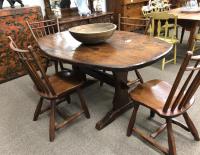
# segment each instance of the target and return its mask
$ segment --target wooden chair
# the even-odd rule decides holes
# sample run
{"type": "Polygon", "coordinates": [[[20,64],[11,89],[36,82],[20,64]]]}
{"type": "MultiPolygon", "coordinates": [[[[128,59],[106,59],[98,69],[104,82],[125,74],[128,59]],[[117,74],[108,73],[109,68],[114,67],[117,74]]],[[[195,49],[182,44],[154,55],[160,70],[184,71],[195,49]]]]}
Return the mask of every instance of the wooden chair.
{"type": "Polygon", "coordinates": [[[124,30],[134,32],[145,34],[149,33],[148,32],[148,31],[150,24],[150,19],[145,18],[141,18],[127,17],[122,17],[119,13],[118,26],[118,30],[124,30]]]}
{"type": "MultiPolygon", "coordinates": [[[[60,32],[60,30],[58,18],[56,19],[47,20],[43,21],[29,23],[27,20],[26,22],[33,36],[37,43],[38,38],[44,37],[44,36],[56,33],[56,32],[60,32]]],[[[66,70],[70,72],[71,72],[71,70],[66,68],[65,69],[62,63],[63,62],[58,62],[57,60],[53,60],[46,56],[47,60],[47,68],[49,65],[50,61],[53,61],[55,66],[55,70],[57,73],[59,69],[58,68],[58,63],[60,66],[61,70],[66,70]]],[[[47,69],[48,68],[44,69],[47,70],[47,69]]]]}
{"type": "MultiPolygon", "coordinates": [[[[148,32],[151,20],[150,19],[142,18],[126,17],[122,17],[121,14],[119,14],[118,19],[118,30],[123,30],[125,29],[127,31],[139,33],[146,35],[148,32]]],[[[130,82],[130,79],[127,85],[130,87],[134,85],[138,82],[143,83],[143,80],[141,75],[138,70],[135,70],[135,72],[137,79],[135,80],[131,80],[130,82]]]]}
{"type": "MultiPolygon", "coordinates": [[[[118,16],[118,30],[121,31],[119,30],[124,30],[134,32],[140,33],[147,34],[150,23],[150,20],[148,19],[140,18],[126,17],[122,17],[120,13],[118,16]]],[[[131,88],[131,86],[135,85],[138,81],[139,82],[143,83],[143,80],[141,75],[138,70],[135,70],[135,74],[137,78],[137,79],[129,81],[127,85],[131,88]]],[[[103,84],[102,80],[101,82],[100,80],[100,86],[104,85],[103,84]]],[[[105,70],[102,71],[105,72],[105,70]]]]}
{"type": "Polygon", "coordinates": [[[195,140],[200,141],[198,133],[194,125],[187,112],[194,102],[194,95],[200,84],[200,66],[199,64],[200,60],[200,56],[193,56],[193,52],[188,52],[185,57],[178,73],[174,82],[172,86],[168,83],[164,81],[158,80],[152,80],[138,85],[134,90],[130,92],[130,96],[133,101],[134,105],[134,109],[128,126],[127,132],[127,136],[129,136],[133,133],[135,133],[142,137],[142,139],[146,141],[154,146],[161,151],[166,154],[174,155],[176,154],[176,150],[172,127],[172,123],[176,124],[192,134],[195,140]],[[137,112],[140,105],[152,110],[155,113],[162,118],[163,118],[167,121],[162,125],[153,133],[148,136],[142,133],[138,128],[134,127],[137,112]],[[168,143],[169,149],[165,148],[166,147],[160,145],[155,139],[166,127],[167,129],[168,139],[168,143]],[[175,119],[175,118],[179,116],[183,116],[187,125],[187,126],[183,124],[175,119]],[[195,61],[194,65],[190,65],[190,60],[195,61]],[[188,74],[184,75],[186,71],[188,74]]]}
{"type": "Polygon", "coordinates": [[[166,64],[173,61],[175,65],[176,63],[176,56],[177,48],[176,44],[179,42],[177,38],[177,16],[173,15],[174,14],[169,14],[166,12],[154,12],[149,15],[151,18],[150,33],[151,36],[155,36],[159,39],[167,42],[171,44],[173,44],[174,48],[173,55],[174,53],[173,59],[167,60],[166,62],[166,58],[163,58],[162,61],[162,70],[164,70],[165,64],[166,64]],[[173,24],[171,24],[172,22],[173,20],[173,24]],[[169,22],[170,19],[170,24],[169,22]],[[170,32],[169,30],[170,28],[170,32]]]}
{"type": "Polygon", "coordinates": [[[30,46],[29,45],[28,50],[24,50],[18,49],[11,37],[9,37],[10,41],[10,48],[14,51],[15,51],[24,67],[29,74],[30,78],[31,78],[35,85],[34,87],[37,93],[40,95],[40,99],[35,111],[33,120],[35,121],[38,119],[39,115],[47,111],[48,110],[50,110],[49,136],[51,142],[52,141],[53,141],[55,137],[55,130],[62,128],[70,123],[80,116],[80,115],[84,113],[86,117],[86,118],[90,118],[90,115],[86,104],[80,88],[83,84],[84,80],[80,79],[79,77],[72,74],[70,75],[65,73],[64,71],[58,72],[53,75],[46,75],[44,70],[41,65],[39,61],[38,56],[33,50],[34,49],[30,46]],[[81,111],[74,114],[70,116],[67,116],[64,114],[59,110],[57,105],[62,102],[66,100],[68,100],[69,94],[73,92],[77,92],[81,102],[81,111]],[[56,123],[55,118],[55,114],[56,110],[64,119],[63,123],[58,124],[56,123]],[[42,108],[43,101],[44,99],[50,101],[50,106],[46,108],[42,108]]]}

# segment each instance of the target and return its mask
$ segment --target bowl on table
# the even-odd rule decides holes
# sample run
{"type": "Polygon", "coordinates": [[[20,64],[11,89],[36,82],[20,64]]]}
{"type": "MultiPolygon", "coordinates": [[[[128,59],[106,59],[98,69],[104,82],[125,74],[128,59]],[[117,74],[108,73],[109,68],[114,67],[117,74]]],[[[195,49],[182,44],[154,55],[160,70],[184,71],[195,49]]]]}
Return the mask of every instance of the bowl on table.
{"type": "Polygon", "coordinates": [[[89,24],[78,26],[73,27],[68,30],[73,37],[77,40],[83,43],[84,44],[96,44],[104,42],[104,41],[112,36],[117,27],[115,24],[109,23],[97,23],[93,24],[89,24]]]}

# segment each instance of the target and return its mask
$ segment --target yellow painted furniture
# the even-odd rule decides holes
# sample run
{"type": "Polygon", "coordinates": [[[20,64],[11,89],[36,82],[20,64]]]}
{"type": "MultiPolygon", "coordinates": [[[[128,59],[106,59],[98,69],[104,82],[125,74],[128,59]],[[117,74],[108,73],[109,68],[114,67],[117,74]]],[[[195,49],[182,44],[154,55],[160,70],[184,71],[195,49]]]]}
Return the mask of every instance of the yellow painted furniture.
{"type": "Polygon", "coordinates": [[[154,12],[149,15],[151,18],[150,33],[151,36],[154,36],[159,39],[167,42],[173,44],[174,47],[173,54],[174,55],[172,59],[166,60],[166,58],[163,58],[162,63],[162,70],[164,70],[165,64],[166,64],[173,61],[175,65],[176,63],[176,53],[177,49],[176,44],[179,42],[177,38],[177,16],[170,14],[166,12],[154,12]],[[170,23],[169,21],[170,19],[170,23]]]}
{"type": "Polygon", "coordinates": [[[199,42],[200,42],[200,33],[199,33],[195,35],[193,48],[192,49],[193,52],[200,49],[200,46],[196,44],[199,42]]]}

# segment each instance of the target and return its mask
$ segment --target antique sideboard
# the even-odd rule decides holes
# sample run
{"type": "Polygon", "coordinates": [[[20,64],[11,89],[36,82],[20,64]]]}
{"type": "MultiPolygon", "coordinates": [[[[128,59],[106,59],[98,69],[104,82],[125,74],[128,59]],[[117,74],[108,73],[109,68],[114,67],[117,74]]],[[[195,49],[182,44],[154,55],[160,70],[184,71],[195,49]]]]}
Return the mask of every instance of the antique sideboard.
{"type": "Polygon", "coordinates": [[[75,16],[68,16],[68,17],[66,16],[59,19],[60,23],[61,32],[62,31],[67,30],[68,28],[79,25],[95,23],[102,23],[109,22],[113,22],[113,13],[111,12],[107,12],[103,13],[96,13],[89,16],[81,17],[77,15],[75,16]]]}
{"type": "Polygon", "coordinates": [[[41,9],[38,5],[34,7],[14,8],[15,9],[8,8],[0,9],[0,24],[1,22],[0,31],[0,83],[2,83],[20,76],[24,75],[25,73],[19,61],[18,60],[15,56],[16,56],[14,52],[10,50],[9,45],[9,41],[7,37],[9,35],[13,37],[13,38],[16,42],[19,48],[24,48],[31,44],[33,46],[35,46],[35,42],[33,37],[26,24],[26,20],[31,21],[35,21],[42,20],[43,18],[42,14],[41,9]]]}

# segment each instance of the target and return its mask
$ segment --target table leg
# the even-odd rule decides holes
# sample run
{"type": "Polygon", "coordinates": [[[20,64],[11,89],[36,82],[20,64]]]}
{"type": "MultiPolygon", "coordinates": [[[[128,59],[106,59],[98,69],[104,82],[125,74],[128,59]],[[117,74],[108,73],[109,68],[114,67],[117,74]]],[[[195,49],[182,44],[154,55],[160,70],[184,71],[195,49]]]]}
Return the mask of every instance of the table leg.
{"type": "Polygon", "coordinates": [[[198,27],[198,22],[197,21],[192,23],[191,22],[191,26],[190,35],[188,41],[188,49],[191,50],[192,50],[192,48],[193,44],[196,31],[197,25],[198,27]]]}
{"type": "Polygon", "coordinates": [[[105,117],[98,122],[97,121],[96,128],[96,129],[100,130],[102,129],[113,121],[119,116],[123,113],[125,112],[133,106],[132,102],[130,102],[128,92],[128,87],[123,86],[122,83],[121,85],[122,81],[126,83],[127,83],[127,80],[128,72],[113,72],[114,78],[115,79],[114,83],[115,91],[113,101],[113,106],[112,110],[107,113],[105,117]]]}

